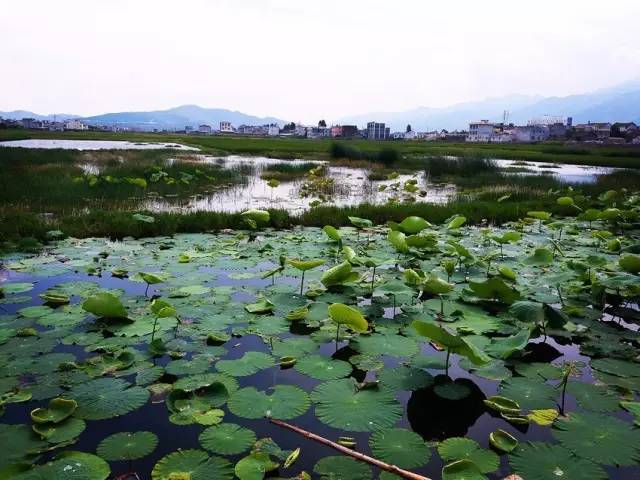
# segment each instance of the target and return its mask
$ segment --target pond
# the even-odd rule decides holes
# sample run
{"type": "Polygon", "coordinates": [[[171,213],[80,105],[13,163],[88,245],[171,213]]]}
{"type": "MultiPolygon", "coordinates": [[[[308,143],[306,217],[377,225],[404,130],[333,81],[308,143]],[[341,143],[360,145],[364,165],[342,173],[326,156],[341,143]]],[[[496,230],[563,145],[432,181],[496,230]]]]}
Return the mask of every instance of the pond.
{"type": "MultiPolygon", "coordinates": [[[[640,474],[640,429],[633,426],[640,383],[638,332],[640,314],[632,293],[639,276],[625,272],[618,254],[600,249],[586,222],[574,222],[575,232],[559,240],[566,260],[554,260],[549,241],[555,232],[537,223],[503,245],[502,254],[488,267],[480,260],[497,248],[482,229],[432,227],[410,220],[399,227],[422,238],[414,252],[399,253],[389,241],[387,227],[338,229],[338,235],[356,254],[349,263],[323,231],[316,228],[245,233],[181,235],[114,242],[99,238],[63,240],[52,244],[43,255],[18,254],[1,258],[0,383],[4,413],[0,421],[0,468],[42,455],[38,464],[67,449],[92,455],[72,458],[78,467],[106,473],[81,478],[102,479],[134,471],[143,479],[152,478],[232,479],[234,467],[239,478],[263,478],[255,469],[272,461],[281,464],[275,474],[289,479],[304,470],[317,479],[398,478],[342,456],[336,451],[269,422],[267,414],[334,441],[354,442],[357,450],[436,480],[445,465],[468,458],[458,466],[496,480],[514,471],[527,478],[636,480],[640,474]],[[34,425],[29,413],[55,396],[76,400],[77,408],[63,418],[34,425]],[[589,258],[598,283],[612,287],[603,307],[584,294],[584,270],[577,267],[577,259],[589,258]],[[328,307],[337,303],[350,305],[365,316],[370,331],[357,334],[356,320],[337,329],[328,307]],[[489,436],[501,429],[520,443],[510,454],[491,446],[489,436]],[[292,262],[278,270],[280,257],[324,260],[302,276],[292,262]],[[152,312],[154,297],[169,303],[176,311],[158,319],[152,312]],[[438,275],[417,288],[408,270],[438,275]],[[421,324],[452,337],[421,337],[421,324]],[[296,462],[285,468],[283,462],[295,448],[302,448],[296,462]],[[112,434],[138,432],[130,443],[112,434]],[[441,345],[452,344],[449,367],[441,345]],[[559,386],[569,371],[565,400],[559,386]],[[443,267],[445,260],[455,260],[449,274],[443,267]],[[124,318],[101,318],[102,306],[114,317],[124,318]],[[254,441],[271,437],[276,446],[254,441]],[[108,304],[96,300],[110,293],[108,304]],[[337,265],[342,274],[327,273],[337,265]]],[[[49,479],[70,466],[64,458],[32,472],[49,479]]],[[[626,231],[624,245],[639,241],[638,230],[626,231]]],[[[505,230],[495,229],[490,234],[503,239],[505,230]]]]}
{"type": "Polygon", "coordinates": [[[594,183],[599,175],[605,175],[613,172],[617,169],[610,167],[601,167],[585,165],[579,165],[559,163],[549,163],[529,161],[522,161],[499,159],[495,159],[494,162],[502,168],[518,170],[513,174],[534,175],[538,175],[542,174],[551,175],[564,182],[571,183],[594,183]]]}
{"type": "Polygon", "coordinates": [[[337,206],[351,206],[363,203],[382,204],[393,198],[401,201],[407,197],[433,203],[445,203],[454,197],[457,188],[453,185],[429,183],[424,172],[417,172],[412,175],[399,175],[392,180],[368,180],[368,169],[332,166],[328,162],[300,160],[286,160],[263,157],[249,157],[237,156],[219,157],[201,156],[199,162],[218,164],[226,168],[252,167],[243,182],[235,185],[221,187],[213,192],[184,200],[160,198],[150,200],[143,203],[143,208],[152,211],[170,211],[177,212],[210,211],[236,212],[251,208],[281,208],[293,213],[308,210],[314,201],[318,199],[317,195],[302,196],[301,188],[307,180],[303,178],[292,181],[281,182],[277,187],[270,187],[267,180],[260,177],[264,170],[275,165],[320,165],[326,168],[325,177],[333,179],[334,184],[326,193],[330,204],[337,206]],[[416,188],[424,194],[410,194],[402,189],[407,181],[415,181],[416,188]]]}
{"type": "Polygon", "coordinates": [[[0,147],[15,147],[33,149],[59,149],[84,151],[97,150],[155,150],[166,149],[188,151],[198,151],[198,148],[174,143],[140,142],[118,141],[94,140],[68,140],[46,139],[28,139],[26,140],[0,141],[0,147]]]}

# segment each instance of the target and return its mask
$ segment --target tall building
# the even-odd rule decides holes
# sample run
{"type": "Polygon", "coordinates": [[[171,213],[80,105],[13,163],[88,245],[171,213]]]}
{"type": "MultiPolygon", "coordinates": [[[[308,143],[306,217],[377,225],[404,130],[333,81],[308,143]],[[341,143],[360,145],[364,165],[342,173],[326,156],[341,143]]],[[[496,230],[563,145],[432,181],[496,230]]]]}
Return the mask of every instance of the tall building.
{"type": "Polygon", "coordinates": [[[368,122],[367,125],[367,138],[370,140],[387,140],[390,135],[390,130],[384,123],[372,122],[368,122]]]}

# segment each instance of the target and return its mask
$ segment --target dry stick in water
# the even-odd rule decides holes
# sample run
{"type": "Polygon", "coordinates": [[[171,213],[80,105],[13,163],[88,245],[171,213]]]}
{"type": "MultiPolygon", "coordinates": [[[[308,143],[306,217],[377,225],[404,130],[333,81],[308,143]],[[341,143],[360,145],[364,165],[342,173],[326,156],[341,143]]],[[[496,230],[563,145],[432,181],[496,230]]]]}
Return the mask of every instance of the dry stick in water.
{"type": "Polygon", "coordinates": [[[269,421],[272,423],[300,434],[305,437],[331,447],[360,461],[368,463],[407,479],[412,480],[431,480],[431,479],[400,468],[394,465],[386,463],[361,453],[357,452],[339,444],[320,436],[283,421],[268,417],[269,421]]]}

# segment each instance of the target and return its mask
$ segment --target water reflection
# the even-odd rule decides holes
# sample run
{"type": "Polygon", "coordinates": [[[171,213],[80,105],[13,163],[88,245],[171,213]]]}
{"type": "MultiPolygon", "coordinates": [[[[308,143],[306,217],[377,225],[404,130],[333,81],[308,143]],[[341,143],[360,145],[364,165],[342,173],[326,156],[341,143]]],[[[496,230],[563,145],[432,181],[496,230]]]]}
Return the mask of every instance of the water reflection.
{"type": "Polygon", "coordinates": [[[166,149],[186,151],[199,151],[199,148],[173,143],[139,142],[119,141],[93,140],[67,140],[45,139],[29,139],[23,140],[4,141],[0,142],[0,147],[13,147],[35,149],[54,149],[77,150],[83,151],[88,150],[155,150],[166,149]]]}

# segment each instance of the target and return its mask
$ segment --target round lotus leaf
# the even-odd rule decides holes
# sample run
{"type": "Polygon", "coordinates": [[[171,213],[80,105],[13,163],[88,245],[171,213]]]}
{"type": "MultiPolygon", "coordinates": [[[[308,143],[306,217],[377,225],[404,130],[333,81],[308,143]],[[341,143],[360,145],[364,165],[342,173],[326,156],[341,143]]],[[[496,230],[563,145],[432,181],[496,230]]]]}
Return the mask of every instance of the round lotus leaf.
{"type": "Polygon", "coordinates": [[[48,408],[39,408],[32,410],[30,414],[31,418],[34,423],[59,423],[71,416],[74,413],[78,406],[75,400],[60,398],[54,398],[49,401],[48,408]]]}
{"type": "Polygon", "coordinates": [[[329,380],[341,378],[350,374],[352,370],[351,365],[347,362],[340,360],[336,360],[320,355],[307,355],[296,362],[295,369],[300,372],[313,378],[319,380],[329,380]]]}
{"type": "Polygon", "coordinates": [[[172,375],[190,375],[204,373],[210,369],[213,361],[213,357],[206,355],[195,355],[190,359],[185,359],[173,360],[166,365],[166,372],[172,375]]]}
{"type": "Polygon", "coordinates": [[[487,478],[480,470],[476,464],[469,460],[464,459],[454,461],[445,465],[442,470],[442,480],[487,480],[487,478]]]}
{"type": "Polygon", "coordinates": [[[189,392],[202,388],[211,386],[217,383],[224,385],[229,394],[238,389],[238,382],[233,377],[220,373],[203,373],[180,378],[174,384],[174,390],[183,390],[189,392]]]}
{"type": "Polygon", "coordinates": [[[501,429],[495,431],[490,433],[489,437],[489,441],[492,446],[497,449],[503,452],[510,452],[514,450],[518,445],[518,440],[513,436],[509,433],[501,429]]]}
{"type": "Polygon", "coordinates": [[[276,385],[270,393],[262,392],[253,387],[244,388],[239,390],[232,395],[228,402],[228,408],[235,415],[245,418],[253,419],[262,418],[268,415],[274,418],[284,420],[294,418],[306,412],[310,404],[309,397],[305,391],[297,387],[286,385],[276,385]]]}
{"type": "Polygon", "coordinates": [[[58,455],[54,460],[43,465],[37,466],[18,475],[12,476],[12,480],[43,480],[54,479],[77,480],[104,480],[108,478],[110,474],[110,469],[108,463],[96,455],[82,452],[70,451],[65,451],[58,455]]]}
{"type": "Polygon", "coordinates": [[[333,427],[351,431],[363,432],[392,427],[402,416],[403,408],[397,401],[394,393],[384,390],[378,390],[370,389],[358,390],[352,379],[342,379],[325,382],[314,388],[311,396],[316,405],[316,416],[324,423],[333,427]]]}
{"type": "Polygon", "coordinates": [[[640,377],[640,364],[636,362],[625,361],[613,358],[603,358],[601,359],[596,359],[591,361],[591,367],[599,371],[621,377],[640,377]]]}
{"type": "Polygon", "coordinates": [[[372,476],[372,472],[371,467],[367,464],[345,456],[330,456],[320,459],[314,466],[313,471],[320,476],[321,480],[371,480],[372,476]]]}
{"type": "Polygon", "coordinates": [[[368,336],[362,336],[352,342],[353,348],[362,354],[373,355],[387,355],[397,357],[404,357],[413,356],[418,353],[418,343],[412,338],[402,336],[393,334],[373,334],[368,336]]]}
{"type": "Polygon", "coordinates": [[[607,390],[606,388],[582,382],[573,381],[569,381],[567,385],[567,392],[575,398],[579,406],[584,410],[599,412],[611,412],[617,410],[619,406],[619,397],[607,390]]]}
{"type": "Polygon", "coordinates": [[[476,441],[467,438],[457,437],[453,437],[441,442],[438,446],[438,452],[445,461],[450,462],[461,460],[468,460],[472,462],[477,466],[481,473],[488,473],[497,469],[499,465],[499,458],[495,453],[490,450],[482,449],[476,441]]]}
{"type": "Polygon", "coordinates": [[[614,417],[593,413],[572,413],[568,418],[557,421],[554,425],[553,436],[566,448],[576,455],[601,464],[626,466],[635,465],[640,461],[640,430],[614,417]]]}
{"type": "Polygon", "coordinates": [[[434,386],[434,392],[441,398],[454,401],[463,399],[467,397],[471,394],[471,389],[466,385],[457,381],[447,381],[443,383],[440,383],[434,386]]]}
{"type": "Polygon", "coordinates": [[[409,430],[398,428],[392,428],[375,431],[370,437],[369,442],[374,457],[385,462],[399,466],[401,468],[414,468],[428,463],[431,453],[421,436],[409,430]]]}
{"type": "Polygon", "coordinates": [[[378,375],[381,388],[388,389],[393,392],[402,391],[412,391],[428,387],[432,385],[434,381],[433,376],[421,369],[410,367],[401,366],[383,370],[378,375]]]}
{"type": "Polygon", "coordinates": [[[28,318],[38,318],[46,315],[53,312],[53,309],[47,306],[41,305],[37,306],[26,307],[21,309],[17,312],[20,316],[28,318]]]}
{"type": "Polygon", "coordinates": [[[512,378],[502,382],[500,385],[498,395],[504,397],[511,399],[517,402],[521,408],[528,409],[538,409],[551,408],[555,406],[555,402],[558,392],[554,387],[545,383],[543,379],[537,380],[526,378],[512,378]]]}
{"type": "Polygon", "coordinates": [[[0,449],[0,468],[19,462],[29,456],[31,452],[37,451],[46,445],[27,425],[21,424],[11,425],[13,424],[0,424],[0,445],[3,445],[0,449]]]}
{"type": "Polygon", "coordinates": [[[62,423],[56,424],[34,424],[32,427],[33,431],[43,439],[52,444],[56,444],[70,441],[77,438],[86,428],[86,424],[84,420],[73,418],[69,418],[62,423]]]}
{"type": "Polygon", "coordinates": [[[5,283],[0,286],[0,291],[6,295],[21,293],[27,292],[33,289],[34,284],[29,282],[15,282],[11,283],[5,283]]]}
{"type": "Polygon", "coordinates": [[[200,444],[206,449],[214,453],[225,455],[234,455],[242,453],[250,448],[256,442],[256,435],[252,430],[232,423],[223,423],[219,425],[209,427],[202,432],[199,437],[200,444]]]}
{"type": "Polygon", "coordinates": [[[413,235],[418,233],[427,228],[431,227],[431,224],[423,218],[418,216],[411,216],[405,218],[398,226],[401,231],[405,233],[413,235]]]}
{"type": "Polygon", "coordinates": [[[202,295],[206,294],[210,292],[210,288],[206,287],[202,285],[192,285],[188,286],[179,287],[178,292],[189,295],[202,295]]]}
{"type": "Polygon", "coordinates": [[[574,455],[566,449],[558,445],[553,445],[540,442],[532,442],[519,445],[509,457],[509,462],[514,471],[528,480],[544,480],[560,478],[565,478],[573,480],[605,480],[610,477],[599,465],[583,458],[574,455]]]}
{"type": "Polygon", "coordinates": [[[158,438],[154,433],[146,431],[140,431],[138,432],[120,432],[109,436],[101,441],[97,448],[97,454],[102,458],[108,461],[133,460],[145,457],[155,450],[158,443],[158,438]]]}
{"type": "Polygon", "coordinates": [[[151,480],[174,480],[178,479],[201,480],[231,480],[234,475],[232,464],[225,459],[215,456],[210,456],[205,451],[189,449],[190,450],[179,450],[165,456],[156,463],[151,473],[151,480]]]}
{"type": "Polygon", "coordinates": [[[267,472],[274,470],[278,467],[278,463],[274,462],[270,457],[268,453],[262,452],[252,452],[251,454],[241,459],[235,466],[234,470],[236,475],[239,480],[262,480],[267,472]]]}
{"type": "Polygon", "coordinates": [[[111,418],[123,415],[139,408],[146,403],[149,397],[149,393],[146,389],[136,386],[132,386],[124,380],[113,378],[100,378],[76,385],[72,388],[68,395],[77,402],[78,408],[75,413],[77,417],[89,420],[98,420],[111,418]]]}
{"type": "Polygon", "coordinates": [[[271,367],[275,365],[275,361],[273,357],[262,352],[249,351],[242,356],[241,358],[233,360],[219,360],[216,364],[216,369],[225,374],[235,377],[249,376],[261,370],[271,367]]]}

